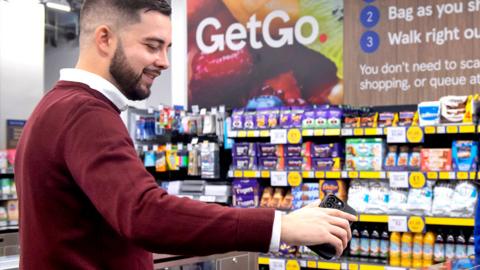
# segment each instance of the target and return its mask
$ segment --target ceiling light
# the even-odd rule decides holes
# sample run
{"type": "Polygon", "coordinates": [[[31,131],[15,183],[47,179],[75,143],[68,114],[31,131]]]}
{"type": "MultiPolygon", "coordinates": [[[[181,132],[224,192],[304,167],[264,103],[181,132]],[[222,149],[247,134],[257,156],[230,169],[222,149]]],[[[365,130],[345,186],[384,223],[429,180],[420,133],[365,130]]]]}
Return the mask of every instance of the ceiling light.
{"type": "Polygon", "coordinates": [[[50,8],[66,12],[70,12],[71,11],[71,7],[69,5],[56,3],[51,2],[47,2],[46,5],[49,9],[50,8]]]}

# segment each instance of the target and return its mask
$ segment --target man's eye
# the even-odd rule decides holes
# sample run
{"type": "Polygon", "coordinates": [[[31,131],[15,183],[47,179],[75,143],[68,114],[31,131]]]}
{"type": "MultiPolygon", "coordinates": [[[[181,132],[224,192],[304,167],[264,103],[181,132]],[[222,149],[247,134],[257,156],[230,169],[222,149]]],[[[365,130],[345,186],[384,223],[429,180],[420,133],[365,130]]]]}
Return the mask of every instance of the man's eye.
{"type": "Polygon", "coordinates": [[[158,47],[150,44],[146,44],[147,48],[152,51],[157,51],[160,49],[158,47]]]}

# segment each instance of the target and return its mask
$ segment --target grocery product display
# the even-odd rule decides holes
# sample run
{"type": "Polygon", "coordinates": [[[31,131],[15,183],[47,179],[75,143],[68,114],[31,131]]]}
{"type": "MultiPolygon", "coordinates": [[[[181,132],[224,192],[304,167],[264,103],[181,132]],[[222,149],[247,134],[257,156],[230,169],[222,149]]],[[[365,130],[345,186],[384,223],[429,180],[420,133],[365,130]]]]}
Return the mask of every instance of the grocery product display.
{"type": "MultiPolygon", "coordinates": [[[[361,263],[409,268],[427,267],[451,259],[466,258],[473,253],[473,219],[478,196],[477,187],[473,181],[461,181],[457,179],[476,180],[478,164],[478,148],[477,127],[465,129],[460,127],[478,124],[478,116],[475,107],[478,102],[478,96],[455,97],[450,95],[437,101],[421,103],[415,110],[411,107],[397,108],[393,111],[381,111],[373,107],[328,106],[266,108],[254,110],[237,109],[232,112],[231,138],[235,139],[232,150],[231,176],[236,177],[235,182],[245,181],[242,190],[249,190],[248,196],[242,196],[236,207],[271,207],[288,212],[305,206],[332,192],[353,207],[360,215],[360,220],[352,226],[352,240],[342,256],[337,259],[339,263],[361,263]],[[421,139],[412,144],[407,138],[402,142],[390,142],[388,129],[418,127],[421,132],[421,139]],[[273,140],[273,131],[286,130],[287,138],[283,144],[273,140]],[[289,131],[300,129],[300,143],[291,143],[289,131]],[[407,185],[400,185],[390,177],[395,173],[403,173],[407,185]],[[394,218],[405,218],[405,230],[394,227],[394,218]],[[351,128],[354,132],[342,132],[351,128]],[[443,136],[440,140],[431,136],[443,136]],[[328,132],[336,129],[342,130],[337,132],[328,132]],[[444,126],[446,130],[436,128],[444,126]]],[[[315,260],[319,269],[325,263],[306,247],[298,247],[282,244],[280,251],[265,256],[298,260],[315,260]]]]}

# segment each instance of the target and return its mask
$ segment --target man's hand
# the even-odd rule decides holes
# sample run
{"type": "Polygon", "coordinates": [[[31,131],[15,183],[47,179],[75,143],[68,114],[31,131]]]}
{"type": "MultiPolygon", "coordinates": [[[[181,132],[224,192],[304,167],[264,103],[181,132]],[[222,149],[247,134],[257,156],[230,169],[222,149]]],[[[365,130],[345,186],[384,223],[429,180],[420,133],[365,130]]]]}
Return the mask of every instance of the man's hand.
{"type": "Polygon", "coordinates": [[[335,209],[322,208],[318,207],[319,203],[317,202],[282,217],[281,228],[281,240],[291,245],[315,245],[328,243],[334,246],[337,252],[337,256],[341,255],[348,244],[348,242],[351,238],[351,232],[349,222],[358,220],[355,216],[335,209]]]}

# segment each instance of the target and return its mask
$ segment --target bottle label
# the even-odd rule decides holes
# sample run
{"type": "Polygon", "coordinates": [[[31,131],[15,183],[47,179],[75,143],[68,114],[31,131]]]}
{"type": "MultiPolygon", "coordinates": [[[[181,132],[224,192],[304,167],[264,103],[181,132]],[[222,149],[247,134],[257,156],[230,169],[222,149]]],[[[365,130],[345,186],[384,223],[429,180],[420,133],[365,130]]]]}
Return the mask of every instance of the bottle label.
{"type": "Polygon", "coordinates": [[[360,252],[362,256],[367,256],[369,255],[370,247],[370,242],[368,238],[362,238],[360,241],[360,252]]]}
{"type": "Polygon", "coordinates": [[[398,243],[392,242],[390,244],[390,252],[398,252],[396,253],[400,252],[400,248],[398,243]]]}
{"type": "Polygon", "coordinates": [[[445,247],[445,255],[446,259],[453,259],[455,256],[455,245],[453,244],[446,244],[445,247]]]}
{"type": "Polygon", "coordinates": [[[374,257],[378,257],[380,252],[380,248],[379,241],[378,239],[371,239],[370,244],[370,256],[374,257]]]}
{"type": "Polygon", "coordinates": [[[351,242],[350,243],[350,254],[354,256],[357,255],[359,255],[360,251],[360,239],[358,238],[352,238],[351,242]]]}
{"type": "Polygon", "coordinates": [[[420,255],[421,257],[422,251],[422,245],[418,243],[414,243],[413,247],[413,251],[414,255],[420,255]]]}
{"type": "Polygon", "coordinates": [[[381,240],[380,245],[380,255],[382,258],[386,258],[388,255],[389,248],[388,244],[389,246],[388,240],[381,240]]]}
{"type": "Polygon", "coordinates": [[[475,249],[474,245],[468,245],[467,248],[467,256],[470,256],[475,255],[475,249]]]}
{"type": "Polygon", "coordinates": [[[402,250],[402,255],[411,255],[412,249],[411,245],[407,243],[402,243],[401,252],[402,250]]]}
{"type": "Polygon", "coordinates": [[[423,252],[424,256],[428,256],[433,255],[433,249],[431,244],[424,244],[423,248],[423,252]]]}
{"type": "Polygon", "coordinates": [[[467,256],[467,249],[466,245],[462,244],[457,244],[455,248],[455,256],[457,259],[466,258],[467,256]]]}
{"type": "Polygon", "coordinates": [[[434,255],[435,261],[440,262],[445,260],[445,248],[444,244],[435,244],[434,249],[434,255]]]}

